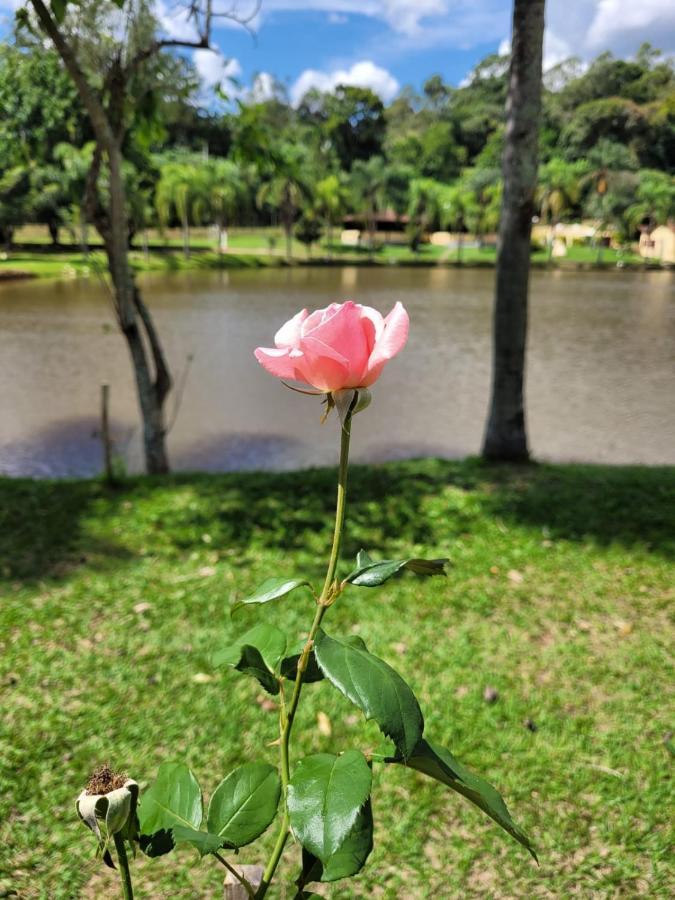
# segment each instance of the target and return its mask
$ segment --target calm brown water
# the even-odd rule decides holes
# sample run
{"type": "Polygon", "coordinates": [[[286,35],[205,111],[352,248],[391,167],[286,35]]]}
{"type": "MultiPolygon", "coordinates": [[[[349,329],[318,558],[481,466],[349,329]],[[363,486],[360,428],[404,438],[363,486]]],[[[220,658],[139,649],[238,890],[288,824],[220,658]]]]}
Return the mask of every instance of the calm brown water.
{"type": "MultiPolygon", "coordinates": [[[[488,400],[493,272],[480,271],[345,268],[186,274],[145,278],[144,288],[164,339],[173,369],[180,381],[188,356],[194,356],[169,442],[173,466],[184,469],[288,468],[335,462],[337,440],[335,422],[319,426],[320,402],[290,392],[259,368],[251,353],[256,345],[269,345],[277,326],[304,306],[315,307],[350,297],[386,312],[400,298],[411,314],[411,338],[406,351],[389,366],[375,388],[372,408],[355,422],[354,457],[362,461],[431,454],[456,458],[479,451],[488,400]]],[[[527,390],[530,438],[534,454],[541,459],[624,463],[675,464],[675,278],[670,273],[536,273],[533,282],[527,390]]],[[[113,423],[118,448],[133,471],[141,467],[138,415],[125,344],[113,326],[110,306],[98,282],[94,281],[25,283],[0,286],[0,472],[15,475],[78,475],[99,472],[101,455],[96,436],[100,383],[111,383],[113,423]]]]}

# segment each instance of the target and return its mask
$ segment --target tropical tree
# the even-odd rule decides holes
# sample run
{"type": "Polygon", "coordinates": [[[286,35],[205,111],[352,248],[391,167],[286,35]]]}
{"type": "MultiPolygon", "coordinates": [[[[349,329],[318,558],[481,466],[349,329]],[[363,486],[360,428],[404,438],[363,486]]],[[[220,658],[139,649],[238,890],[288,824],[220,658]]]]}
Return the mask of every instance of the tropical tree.
{"type": "MultiPolygon", "coordinates": [[[[601,183],[601,189],[592,192],[587,196],[584,208],[587,215],[597,221],[600,229],[613,228],[620,242],[624,243],[630,239],[637,226],[633,212],[634,204],[639,185],[639,177],[637,173],[629,171],[617,171],[611,173],[605,182],[601,183]]],[[[597,261],[601,263],[602,253],[602,243],[599,243],[597,261]]]]}
{"type": "Polygon", "coordinates": [[[374,249],[374,239],[376,228],[378,211],[386,208],[388,200],[389,172],[385,160],[380,156],[374,156],[367,160],[357,160],[352,167],[350,179],[352,194],[352,201],[356,209],[363,214],[367,225],[369,252],[371,257],[374,249]]]}
{"type": "Polygon", "coordinates": [[[665,224],[675,216],[675,178],[669,174],[656,170],[640,170],[636,194],[636,201],[628,207],[627,214],[628,219],[635,228],[644,223],[650,227],[665,224]]]}
{"type": "Polygon", "coordinates": [[[0,241],[8,250],[11,246],[15,229],[26,220],[26,200],[29,189],[29,173],[25,166],[14,166],[0,174],[0,241]]]}
{"type": "Polygon", "coordinates": [[[160,176],[156,186],[155,203],[161,229],[169,226],[174,216],[180,221],[183,241],[183,253],[186,259],[190,256],[190,225],[198,222],[207,202],[207,188],[200,167],[204,162],[195,156],[190,163],[186,159],[170,160],[160,165],[160,176]]]}
{"type": "Polygon", "coordinates": [[[478,206],[475,193],[465,181],[460,180],[454,184],[446,187],[441,196],[440,217],[442,228],[450,227],[457,232],[457,262],[461,264],[463,251],[463,238],[464,232],[470,230],[472,222],[476,220],[478,213],[478,206]]]}
{"type": "Polygon", "coordinates": [[[499,225],[500,214],[503,189],[499,170],[491,167],[483,168],[477,166],[464,171],[461,181],[473,196],[474,202],[468,212],[467,220],[471,231],[475,234],[478,244],[482,247],[484,235],[488,232],[496,231],[499,225]]]}
{"type": "Polygon", "coordinates": [[[295,234],[297,239],[307,247],[307,255],[311,257],[312,246],[320,239],[322,232],[322,225],[319,216],[311,208],[304,211],[297,223],[295,227],[295,234]]]}
{"type": "Polygon", "coordinates": [[[417,248],[425,232],[442,217],[442,199],[446,186],[433,179],[427,178],[415,178],[410,183],[409,194],[408,215],[410,224],[409,228],[410,242],[413,249],[417,248]]]}
{"type": "Polygon", "coordinates": [[[232,222],[242,205],[245,192],[245,180],[240,167],[235,162],[225,159],[210,159],[203,170],[205,181],[205,194],[211,219],[217,227],[217,243],[218,253],[222,253],[223,245],[223,235],[228,225],[232,222]]]}
{"type": "Polygon", "coordinates": [[[536,197],[540,212],[541,219],[546,223],[552,225],[548,245],[550,259],[553,249],[553,227],[578,206],[581,196],[585,179],[588,173],[588,165],[583,159],[571,163],[555,156],[539,169],[536,197]]]}
{"type": "Polygon", "coordinates": [[[537,179],[538,139],[541,111],[543,38],[545,0],[514,0],[512,38],[503,168],[504,189],[497,263],[494,326],[493,372],[490,409],[482,453],[487,459],[527,461],[529,454],[526,431],[524,401],[525,349],[526,344],[531,230],[537,179]]]}
{"type": "Polygon", "coordinates": [[[333,241],[333,228],[340,222],[348,201],[348,192],[343,180],[338,173],[333,173],[317,181],[314,187],[314,207],[318,215],[325,225],[327,230],[327,238],[330,252],[333,241]]]}
{"type": "MultiPolygon", "coordinates": [[[[96,145],[92,142],[87,143],[80,149],[67,142],[62,142],[54,148],[53,155],[61,182],[63,201],[61,211],[63,225],[69,228],[75,238],[76,231],[79,230],[79,242],[86,249],[88,245],[88,227],[87,216],[83,208],[89,173],[90,174],[96,145]]],[[[95,202],[101,203],[100,191],[96,185],[95,202]]],[[[89,203],[94,202],[94,187],[90,187],[89,203]]]]}
{"type": "Polygon", "coordinates": [[[214,21],[222,17],[237,18],[232,8],[218,9],[212,0],[186,0],[182,5],[190,17],[192,37],[162,38],[148,0],[103,2],[91,0],[51,0],[49,7],[44,0],[30,0],[30,7],[21,7],[17,13],[19,23],[30,31],[37,25],[53,45],[74,85],[94,136],[96,147],[87,183],[92,196],[98,191],[99,174],[104,166],[106,170],[105,204],[84,203],[102,237],[112,282],[116,317],[130,352],[142,418],[146,469],[153,473],[167,472],[169,467],[166,445],[165,401],[171,387],[171,375],[154,321],[137,285],[128,259],[129,211],[123,167],[125,143],[131,125],[143,118],[148,98],[152,98],[153,63],[165,48],[178,47],[209,49],[214,21]],[[73,5],[77,6],[76,15],[70,13],[73,5]],[[29,8],[36,17],[31,19],[29,8]]]}
{"type": "Polygon", "coordinates": [[[272,174],[260,187],[257,194],[258,207],[268,206],[277,211],[285,234],[286,242],[286,257],[292,259],[292,247],[293,227],[299,211],[303,203],[310,195],[306,165],[306,153],[301,147],[288,143],[283,143],[275,154],[271,164],[272,174]]]}

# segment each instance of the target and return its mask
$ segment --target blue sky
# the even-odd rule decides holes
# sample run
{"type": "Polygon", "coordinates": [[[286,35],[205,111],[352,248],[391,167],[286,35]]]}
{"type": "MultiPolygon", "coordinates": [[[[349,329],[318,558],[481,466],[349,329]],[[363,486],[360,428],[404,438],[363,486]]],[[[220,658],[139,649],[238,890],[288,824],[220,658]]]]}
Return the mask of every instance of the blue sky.
{"type": "MultiPolygon", "coordinates": [[[[270,74],[283,83],[296,103],[307,88],[314,86],[328,90],[337,83],[359,83],[375,88],[387,101],[393,98],[400,87],[410,84],[418,89],[429,75],[439,72],[448,82],[459,85],[482,56],[509,47],[511,0],[262,0],[261,10],[251,24],[256,38],[236,27],[219,28],[215,40],[229,64],[201,53],[196,60],[206,83],[230,72],[248,87],[261,72],[257,87],[262,96],[269,88],[270,74]]],[[[632,55],[646,39],[670,54],[675,48],[675,0],[548,0],[545,57],[546,68],[574,54],[585,61],[608,49],[620,55],[632,55]]],[[[167,27],[172,28],[172,0],[157,0],[158,7],[164,11],[167,27]]],[[[244,15],[251,10],[254,0],[239,0],[239,11],[244,15]]]]}
{"type": "MultiPolygon", "coordinates": [[[[389,102],[405,84],[419,88],[430,74],[439,73],[451,84],[460,84],[478,61],[488,53],[508,49],[512,0],[262,0],[260,10],[249,25],[253,35],[233,23],[218,28],[214,38],[220,54],[200,50],[194,58],[206,89],[231,75],[241,87],[231,86],[229,93],[254,90],[261,99],[268,94],[274,77],[284,84],[295,103],[310,86],[328,90],[342,82],[371,87],[389,102]]],[[[645,39],[668,53],[675,51],[675,0],[547,0],[547,23],[545,45],[545,68],[575,54],[585,62],[605,49],[629,57],[645,39]]],[[[187,0],[152,0],[166,35],[185,37],[190,28],[183,15],[187,0]]],[[[223,9],[231,9],[234,2],[242,17],[255,10],[256,0],[214,0],[223,9]]],[[[8,15],[26,0],[0,0],[0,34],[2,14],[8,15]]]]}
{"type": "Polygon", "coordinates": [[[389,23],[372,16],[311,11],[276,11],[263,16],[257,26],[255,40],[246,32],[229,28],[218,31],[217,39],[223,53],[238,60],[245,80],[250,80],[254,73],[269,72],[291,89],[306,70],[330,74],[340,71],[349,71],[358,63],[369,62],[391,75],[399,85],[413,84],[418,88],[430,74],[438,72],[451,82],[458,83],[481,57],[496,50],[508,30],[508,17],[484,39],[478,35],[463,46],[419,46],[416,37],[395,30],[389,23]]]}

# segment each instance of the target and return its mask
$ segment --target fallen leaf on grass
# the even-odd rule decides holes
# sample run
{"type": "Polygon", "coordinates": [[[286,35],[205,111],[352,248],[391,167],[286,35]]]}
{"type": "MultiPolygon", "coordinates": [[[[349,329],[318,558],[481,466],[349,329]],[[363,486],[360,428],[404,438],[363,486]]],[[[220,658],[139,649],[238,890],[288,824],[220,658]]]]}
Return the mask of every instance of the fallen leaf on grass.
{"type": "Polygon", "coordinates": [[[319,733],[329,738],[332,734],[332,725],[330,720],[326,713],[320,710],[317,714],[317,726],[319,733]]]}

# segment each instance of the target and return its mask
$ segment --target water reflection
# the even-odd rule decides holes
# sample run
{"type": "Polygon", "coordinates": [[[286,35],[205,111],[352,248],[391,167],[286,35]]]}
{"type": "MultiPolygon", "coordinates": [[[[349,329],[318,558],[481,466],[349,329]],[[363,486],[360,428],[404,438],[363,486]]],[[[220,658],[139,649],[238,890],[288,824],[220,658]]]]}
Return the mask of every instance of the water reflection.
{"type": "MultiPolygon", "coordinates": [[[[354,457],[362,462],[428,454],[456,457],[479,452],[489,393],[493,272],[488,270],[328,267],[155,275],[145,278],[146,296],[156,316],[175,375],[194,356],[177,420],[169,438],[170,457],[178,469],[291,468],[336,462],[336,421],[320,426],[321,404],[285,390],[258,367],[251,353],[254,346],[269,344],[278,325],[304,306],[312,308],[350,296],[387,312],[399,298],[410,308],[412,327],[409,347],[387,370],[375,388],[372,408],[355,424],[354,457]]],[[[538,458],[616,462],[675,463],[675,302],[672,273],[552,272],[533,275],[527,390],[529,427],[533,449],[538,458]]],[[[142,467],[136,398],[125,344],[112,326],[109,303],[95,279],[64,283],[21,283],[0,285],[0,473],[38,475],[92,474],[100,469],[101,453],[96,431],[101,382],[111,383],[111,407],[119,446],[131,471],[142,467]]]]}

